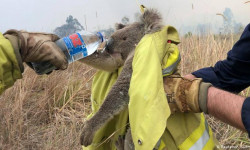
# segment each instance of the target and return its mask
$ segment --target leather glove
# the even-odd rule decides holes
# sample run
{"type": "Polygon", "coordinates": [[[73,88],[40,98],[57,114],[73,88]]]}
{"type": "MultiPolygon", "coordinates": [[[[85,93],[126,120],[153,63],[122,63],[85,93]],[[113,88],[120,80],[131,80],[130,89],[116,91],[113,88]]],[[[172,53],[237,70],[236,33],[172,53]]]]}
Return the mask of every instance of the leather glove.
{"type": "Polygon", "coordinates": [[[21,71],[23,72],[23,62],[25,62],[28,64],[31,62],[41,62],[48,61],[52,64],[58,69],[62,69],[63,70],[67,68],[68,64],[66,57],[62,51],[60,49],[54,42],[60,38],[57,35],[44,33],[39,33],[22,31],[12,30],[8,30],[4,35],[11,43],[14,49],[21,71]]]}
{"type": "Polygon", "coordinates": [[[164,87],[166,94],[167,98],[171,111],[172,114],[176,112],[190,112],[197,113],[201,112],[208,113],[207,108],[207,94],[208,88],[212,85],[209,83],[204,83],[201,78],[196,78],[192,80],[186,79],[178,75],[170,75],[172,76],[164,77],[164,87]]]}

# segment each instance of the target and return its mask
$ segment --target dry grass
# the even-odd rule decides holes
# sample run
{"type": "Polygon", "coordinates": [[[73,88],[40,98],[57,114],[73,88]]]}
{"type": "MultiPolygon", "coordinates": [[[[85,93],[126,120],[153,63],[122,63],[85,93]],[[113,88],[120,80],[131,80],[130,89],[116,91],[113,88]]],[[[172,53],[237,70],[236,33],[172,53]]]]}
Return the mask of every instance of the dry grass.
{"type": "MultiPolygon", "coordinates": [[[[25,69],[24,78],[20,80],[11,88],[6,91],[0,98],[0,150],[39,149],[58,149],[62,150],[81,149],[79,145],[79,138],[81,131],[81,126],[85,119],[86,115],[90,113],[90,92],[91,80],[95,70],[79,63],[73,63],[67,71],[59,72],[55,72],[48,76],[36,76],[31,69],[25,69]]],[[[203,37],[197,36],[193,36],[186,38],[182,38],[182,44],[180,44],[180,49],[182,53],[182,66],[181,70],[184,75],[202,67],[211,66],[217,61],[225,58],[227,52],[232,46],[238,37],[234,36],[226,38],[211,35],[203,37]]],[[[246,145],[250,146],[247,136],[238,130],[226,125],[215,119],[208,117],[209,123],[212,127],[217,137],[222,145],[246,145]]]]}
{"type": "Polygon", "coordinates": [[[79,143],[80,129],[86,115],[90,113],[90,90],[91,80],[95,70],[89,67],[84,66],[83,64],[75,63],[69,67],[67,71],[61,72],[55,72],[48,76],[38,76],[30,69],[25,69],[24,78],[16,82],[15,86],[8,90],[1,96],[0,105],[0,149],[6,150],[9,149],[17,150],[30,149],[81,149],[79,143]]]}

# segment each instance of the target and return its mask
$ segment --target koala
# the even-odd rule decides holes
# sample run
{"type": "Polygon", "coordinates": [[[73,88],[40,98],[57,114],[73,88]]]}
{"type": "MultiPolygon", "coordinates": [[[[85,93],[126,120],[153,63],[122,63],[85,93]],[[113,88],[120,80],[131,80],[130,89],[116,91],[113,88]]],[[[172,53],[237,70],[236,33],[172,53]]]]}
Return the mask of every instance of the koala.
{"type": "MultiPolygon", "coordinates": [[[[123,65],[123,69],[121,73],[116,82],[111,89],[97,113],[93,117],[86,121],[84,125],[83,130],[80,141],[82,145],[87,146],[91,144],[94,136],[95,132],[106,123],[111,120],[114,116],[118,114],[123,110],[127,108],[129,101],[129,97],[128,92],[131,78],[133,70],[132,68],[132,64],[134,53],[136,46],[145,34],[153,33],[159,31],[163,26],[161,17],[157,11],[153,9],[147,9],[142,15],[140,21],[127,25],[120,24],[116,24],[116,32],[112,34],[107,43],[106,49],[102,52],[96,52],[80,61],[95,68],[100,69],[106,71],[113,72],[123,65]],[[124,93],[123,95],[119,94],[120,92],[124,93]]],[[[120,138],[116,144],[117,148],[120,150],[124,149],[123,143],[120,138]]],[[[132,141],[131,134],[129,130],[127,134],[128,141],[132,141]]]]}

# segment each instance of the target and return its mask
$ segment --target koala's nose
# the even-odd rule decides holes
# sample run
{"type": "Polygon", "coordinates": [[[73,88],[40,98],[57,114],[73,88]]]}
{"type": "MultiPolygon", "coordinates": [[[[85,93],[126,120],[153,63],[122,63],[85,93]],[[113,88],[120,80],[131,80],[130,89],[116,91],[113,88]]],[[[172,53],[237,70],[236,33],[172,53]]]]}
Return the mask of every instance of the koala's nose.
{"type": "Polygon", "coordinates": [[[108,42],[107,40],[106,51],[110,53],[112,52],[112,48],[114,41],[114,39],[113,38],[109,38],[108,42]]]}

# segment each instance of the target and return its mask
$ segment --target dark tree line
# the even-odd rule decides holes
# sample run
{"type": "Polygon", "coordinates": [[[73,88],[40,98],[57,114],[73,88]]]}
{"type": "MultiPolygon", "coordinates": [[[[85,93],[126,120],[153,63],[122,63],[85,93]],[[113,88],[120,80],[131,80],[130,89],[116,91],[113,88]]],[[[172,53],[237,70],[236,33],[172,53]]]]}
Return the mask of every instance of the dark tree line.
{"type": "Polygon", "coordinates": [[[78,32],[82,30],[86,30],[84,28],[75,17],[74,19],[72,15],[69,16],[68,16],[66,20],[66,24],[64,24],[58,27],[54,30],[54,33],[60,37],[62,37],[78,32]]]}
{"type": "MultiPolygon", "coordinates": [[[[85,30],[85,29],[78,20],[71,15],[69,15],[66,19],[66,23],[58,27],[57,26],[53,32],[60,37],[64,37],[74,33],[79,32],[83,30],[85,30]]],[[[110,37],[110,36],[114,31],[115,30],[111,27],[107,28],[109,29],[101,29],[98,31],[95,32],[100,32],[104,34],[106,38],[110,37]]],[[[127,19],[126,21],[128,21],[127,19]]]]}

